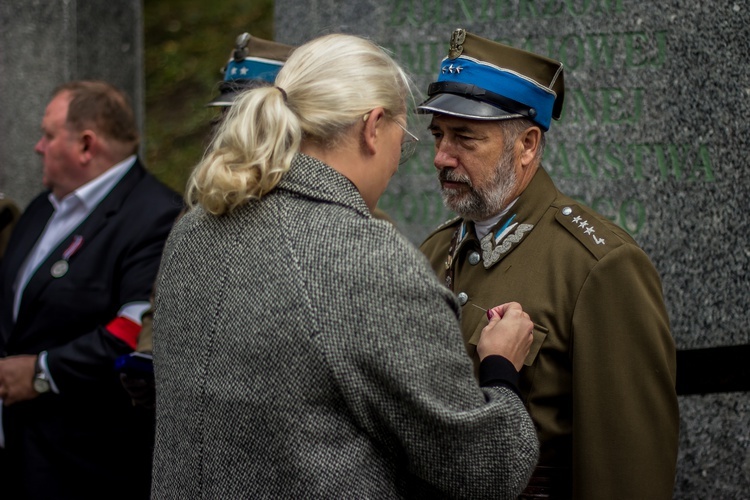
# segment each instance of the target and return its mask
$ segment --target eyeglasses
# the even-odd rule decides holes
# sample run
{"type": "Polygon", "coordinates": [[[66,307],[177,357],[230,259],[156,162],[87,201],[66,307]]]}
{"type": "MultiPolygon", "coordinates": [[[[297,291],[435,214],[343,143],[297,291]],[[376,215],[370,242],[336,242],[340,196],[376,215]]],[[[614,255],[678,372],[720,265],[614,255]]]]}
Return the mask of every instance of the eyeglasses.
{"type": "Polygon", "coordinates": [[[415,151],[419,139],[402,125],[398,121],[394,120],[395,123],[404,131],[404,135],[401,144],[401,152],[399,161],[399,165],[401,165],[408,161],[415,151]]]}
{"type": "MultiPolygon", "coordinates": [[[[399,165],[401,165],[408,161],[415,151],[419,139],[396,120],[392,120],[405,132],[401,143],[401,152],[399,161],[399,165]]],[[[363,121],[366,122],[370,115],[369,111],[363,117],[363,121]]]]}

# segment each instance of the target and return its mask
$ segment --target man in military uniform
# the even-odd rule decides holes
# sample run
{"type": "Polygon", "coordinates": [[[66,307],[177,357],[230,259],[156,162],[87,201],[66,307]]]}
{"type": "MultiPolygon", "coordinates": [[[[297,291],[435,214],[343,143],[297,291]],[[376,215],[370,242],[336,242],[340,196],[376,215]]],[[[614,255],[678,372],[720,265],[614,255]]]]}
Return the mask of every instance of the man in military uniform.
{"type": "Polygon", "coordinates": [[[537,428],[541,446],[540,463],[525,494],[527,498],[623,499],[672,498],[678,441],[678,409],[675,390],[675,350],[658,274],[645,254],[627,233],[604,217],[559,192],[541,164],[544,140],[552,118],[559,119],[564,95],[562,63],[487,40],[462,30],[454,31],[448,57],[442,61],[438,81],[429,86],[428,99],[419,106],[419,112],[433,114],[430,128],[435,140],[435,160],[445,204],[460,216],[444,224],[428,237],[421,247],[438,275],[456,293],[462,305],[462,331],[469,354],[476,360],[476,342],[487,321],[483,310],[501,302],[519,301],[534,321],[534,342],[521,372],[523,397],[537,428]]]}

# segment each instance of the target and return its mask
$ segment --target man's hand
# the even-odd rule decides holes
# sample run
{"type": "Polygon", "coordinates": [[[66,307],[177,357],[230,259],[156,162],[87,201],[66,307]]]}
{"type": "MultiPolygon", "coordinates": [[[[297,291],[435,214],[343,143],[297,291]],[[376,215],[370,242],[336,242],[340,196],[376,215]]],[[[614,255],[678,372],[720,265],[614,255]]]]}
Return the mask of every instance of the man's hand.
{"type": "Polygon", "coordinates": [[[18,355],[0,359],[0,397],[6,407],[15,403],[35,398],[38,394],[33,387],[33,380],[35,372],[36,355],[18,355]]]}
{"type": "Polygon", "coordinates": [[[529,317],[518,303],[510,302],[493,308],[488,311],[489,323],[482,331],[477,347],[477,352],[481,360],[490,355],[500,355],[511,361],[517,371],[521,370],[524,361],[529,352],[533,339],[533,324],[529,317]]]}

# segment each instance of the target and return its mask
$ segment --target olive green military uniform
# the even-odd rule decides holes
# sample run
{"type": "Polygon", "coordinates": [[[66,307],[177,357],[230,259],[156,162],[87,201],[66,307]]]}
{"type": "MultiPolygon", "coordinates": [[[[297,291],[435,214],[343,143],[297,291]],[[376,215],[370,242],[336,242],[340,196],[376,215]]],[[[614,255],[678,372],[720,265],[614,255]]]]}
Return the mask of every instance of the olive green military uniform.
{"type": "Polygon", "coordinates": [[[562,473],[564,484],[572,480],[573,499],[640,499],[672,498],[678,442],[678,409],[675,390],[675,349],[663,300],[660,279],[647,256],[624,230],[558,191],[546,172],[540,168],[525,191],[489,235],[478,242],[472,223],[458,218],[445,224],[426,239],[421,248],[440,277],[451,281],[450,285],[462,304],[462,331],[469,354],[477,361],[476,344],[487,320],[483,310],[508,301],[518,301],[534,322],[534,344],[521,372],[521,388],[525,402],[536,425],[541,445],[540,466],[554,467],[552,474],[562,473]]]}

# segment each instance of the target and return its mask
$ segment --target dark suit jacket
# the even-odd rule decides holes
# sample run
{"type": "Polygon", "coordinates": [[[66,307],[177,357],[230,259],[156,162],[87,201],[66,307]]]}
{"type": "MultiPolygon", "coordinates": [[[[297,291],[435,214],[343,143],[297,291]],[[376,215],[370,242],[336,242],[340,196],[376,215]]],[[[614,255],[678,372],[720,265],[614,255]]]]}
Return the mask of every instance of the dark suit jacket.
{"type": "Polygon", "coordinates": [[[115,357],[133,350],[125,343],[111,334],[103,327],[112,320],[123,305],[135,301],[148,301],[158,268],[164,242],[182,205],[178,195],[161,184],[137,162],[83,223],[64,239],[32,276],[24,292],[16,323],[12,319],[13,297],[12,286],[19,268],[41,234],[53,210],[46,192],[32,201],[23,215],[6,251],[0,270],[0,356],[37,353],[46,349],[48,368],[61,394],[46,393],[34,399],[3,408],[8,470],[1,472],[4,485],[15,484],[20,498],[82,498],[143,497],[148,495],[151,445],[150,416],[133,407],[113,368],[115,357]],[[69,260],[69,271],[63,276],[55,279],[49,272],[72,242],[74,234],[83,236],[83,245],[69,260]]]}

